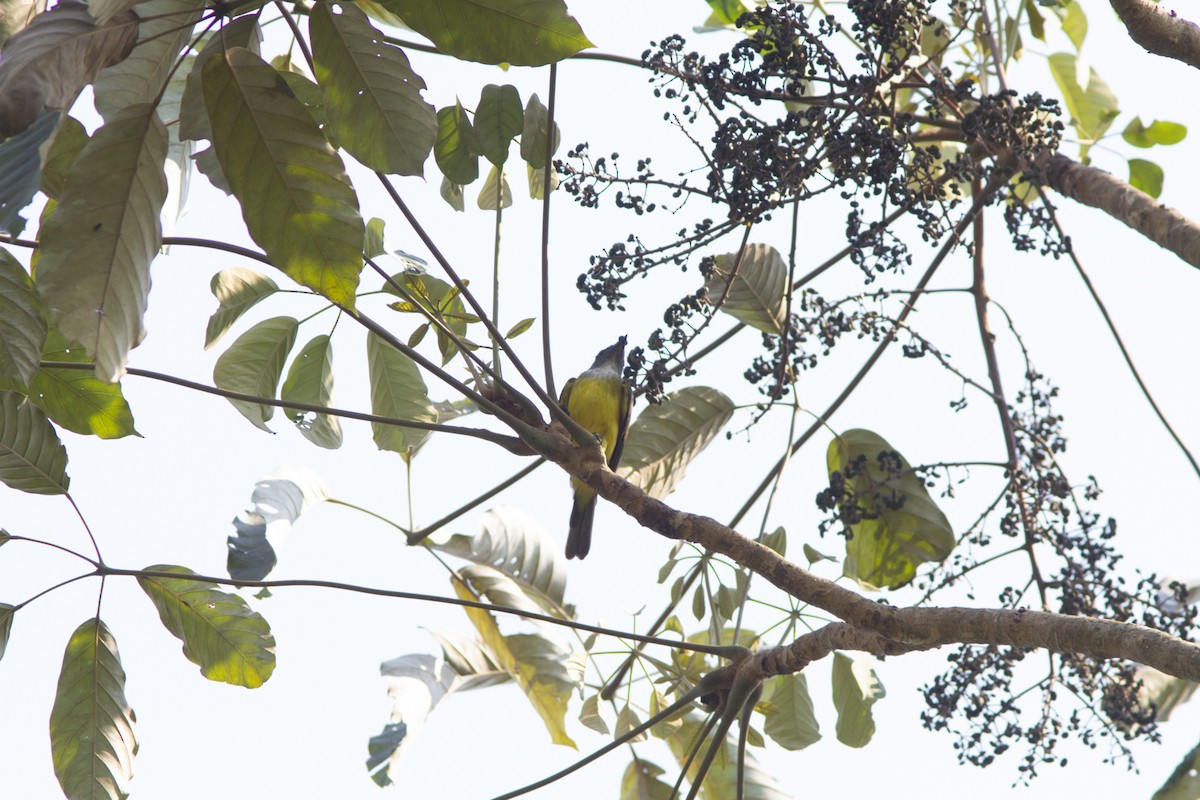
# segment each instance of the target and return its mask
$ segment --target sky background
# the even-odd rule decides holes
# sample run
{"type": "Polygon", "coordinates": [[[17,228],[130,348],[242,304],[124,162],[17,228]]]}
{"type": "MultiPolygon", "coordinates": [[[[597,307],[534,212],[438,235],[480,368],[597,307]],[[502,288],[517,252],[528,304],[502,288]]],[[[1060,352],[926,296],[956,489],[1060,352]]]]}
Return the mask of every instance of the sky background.
{"type": "MultiPolygon", "coordinates": [[[[523,696],[512,684],[451,698],[438,708],[406,754],[396,789],[380,790],[365,775],[366,741],[386,723],[391,705],[377,665],[402,653],[438,651],[424,628],[470,628],[458,609],[315,589],[286,589],[256,606],[273,626],[279,662],[272,680],[255,692],[209,682],[185,658],[134,581],[110,580],[100,612],[118,640],[141,743],[133,786],[134,797],[239,798],[434,796],[485,798],[521,785],[575,760],[576,752],[554,746],[523,696]]],[[[207,574],[223,574],[231,518],[247,506],[255,481],[280,464],[306,465],[322,475],[334,496],[407,524],[404,465],[395,454],[376,451],[367,425],[345,422],[346,444],[335,452],[315,449],[277,415],[273,437],[254,429],[224,400],[129,377],[123,384],[142,437],[104,443],[65,433],[73,493],[109,564],[128,568],[174,562],[207,574]]],[[[1106,491],[1096,508],[1120,520],[1118,544],[1132,567],[1193,579],[1200,571],[1195,521],[1186,513],[1198,481],[1147,408],[1070,262],[1009,253],[998,213],[988,219],[988,290],[1012,315],[1038,367],[1062,388],[1056,403],[1072,442],[1063,462],[1077,484],[1093,473],[1106,491]]],[[[1100,763],[1108,751],[1066,746],[1067,768],[1047,770],[1031,787],[1013,790],[1020,747],[985,770],[957,765],[950,737],[921,730],[919,685],[945,669],[945,651],[896,658],[875,667],[889,695],[873,707],[879,733],[862,751],[837,744],[826,661],[806,671],[824,740],[797,754],[773,747],[754,753],[792,795],[856,798],[957,793],[975,797],[1150,796],[1199,737],[1200,711],[1185,705],[1164,728],[1164,745],[1136,745],[1140,775],[1100,763]]],[[[1060,216],[1147,383],[1185,441],[1200,449],[1193,348],[1197,271],[1101,214],[1063,201],[1060,216]]],[[[593,354],[623,333],[640,343],[657,324],[663,301],[695,287],[696,270],[636,282],[625,314],[593,313],[573,287],[589,256],[634,230],[656,242],[710,211],[691,204],[676,216],[580,211],[564,195],[553,208],[554,359],[559,382],[589,365],[593,354]]],[[[72,630],[95,613],[97,582],[84,580],[45,597],[18,613],[0,675],[0,797],[57,797],[46,729],[63,648],[72,630]]],[[[947,405],[961,395],[958,381],[932,363],[902,362],[897,349],[832,420],[836,430],[865,426],[882,434],[912,462],[1003,459],[993,407],[978,395],[957,415],[947,405]]],[[[1163,202],[1200,219],[1200,199],[1187,177],[1194,173],[1194,142],[1135,153],[1117,135],[1133,114],[1182,122],[1200,136],[1200,111],[1179,99],[1197,80],[1194,70],[1146,54],[1128,39],[1107,6],[1095,5],[1084,53],[1120,98],[1124,112],[1113,126],[1113,152],[1095,148],[1096,163],[1124,177],[1123,157],[1147,156],[1167,169],[1163,202]]],[[[626,66],[582,60],[559,67],[559,117],[564,149],[587,139],[595,155],[618,151],[629,172],[639,156],[652,154],[662,175],[695,163],[680,133],[664,125],[644,73],[626,66]]],[[[217,356],[250,323],[282,313],[302,317],[321,308],[313,298],[281,295],[257,307],[213,351],[202,351],[205,322],[217,305],[207,287],[214,272],[244,263],[221,253],[180,247],[154,263],[147,338],[129,363],[207,383],[217,356]]],[[[272,578],[311,577],[442,595],[451,594],[446,573],[423,551],[406,548],[392,527],[328,503],[309,512],[296,527],[272,578]]],[[[655,577],[671,545],[601,506],[590,558],[571,564],[566,595],[585,621],[643,630],[667,596],[655,577]]],[[[787,422],[782,414],[747,434],[713,443],[669,502],[726,521],[779,453],[787,422]]],[[[418,524],[432,520],[525,464],[473,439],[434,436],[415,462],[411,514],[418,524]]],[[[700,1],[575,3],[571,9],[600,51],[639,56],[648,41],[681,30],[697,48],[728,48],[736,34],[690,35],[707,14],[700,1]]],[[[472,208],[481,181],[468,189],[468,211],[456,215],[436,197],[440,177],[430,159],[429,178],[397,181],[424,224],[474,289],[491,286],[492,215],[472,208]]],[[[540,206],[528,199],[514,150],[516,204],[504,212],[501,329],[541,312],[537,286],[540,206]]],[[[813,498],[824,482],[824,434],[793,459],[768,525],[786,525],[793,555],[803,542],[838,553],[841,541],[816,538],[813,498]]],[[[473,104],[483,83],[510,83],[545,98],[545,71],[485,67],[409,53],[434,105],[473,104]]],[[[969,375],[985,374],[973,331],[970,297],[950,294],[923,298],[914,322],[969,375]]],[[[86,534],[64,499],[29,496],[0,487],[0,526],[86,551],[86,534]]],[[[0,552],[0,600],[14,603],[80,571],[77,562],[47,548],[12,542],[0,552]]],[[[556,538],[564,535],[570,500],[563,475],[547,466],[497,500],[532,513],[556,538]]],[[[231,203],[197,176],[177,235],[225,235],[248,244],[231,203]]],[[[801,376],[800,397],[805,409],[823,410],[866,356],[870,346],[846,342],[821,370],[801,376]]],[[[844,213],[828,202],[804,206],[798,268],[806,271],[839,249],[844,213]]],[[[334,342],[339,407],[368,409],[362,334],[343,323],[334,342]]],[[[629,755],[620,751],[534,797],[614,797],[629,755]]],[[[716,385],[750,405],[758,396],[737,380],[758,341],[755,334],[704,365],[692,383],[716,385]]],[[[429,257],[368,177],[354,174],[363,214],[386,219],[388,246],[429,257]]],[[[1011,83],[1055,94],[1043,57],[1071,47],[1059,34],[1048,45],[1030,42],[1011,83]]],[[[970,520],[983,492],[968,484],[959,500],[944,506],[956,529],[970,520]]],[[[937,276],[941,288],[969,285],[970,260],[959,251],[937,276]]],[[[849,268],[818,287],[830,298],[862,290],[861,275],[849,268]]],[[[787,224],[780,220],[757,227],[752,238],[786,250],[787,224]]],[[[1008,375],[1019,368],[1014,340],[993,320],[1008,375]]],[[[541,346],[535,329],[515,341],[520,354],[537,365],[541,346]]],[[[977,602],[990,605],[1004,574],[980,577],[977,602]]],[[[584,753],[603,742],[573,720],[568,728],[584,753]]],[[[666,748],[653,741],[637,752],[670,770],[666,748]]],[[[302,328],[301,344],[333,323],[328,311],[302,328]]],[[[476,532],[477,511],[451,525],[454,532],[476,532]]],[[[742,526],[752,536],[761,522],[760,508],[742,526]]],[[[916,245],[916,272],[933,252],[916,245]]],[[[412,321],[388,317],[406,337],[412,321]]],[[[430,382],[435,400],[449,394],[430,382]]]]}

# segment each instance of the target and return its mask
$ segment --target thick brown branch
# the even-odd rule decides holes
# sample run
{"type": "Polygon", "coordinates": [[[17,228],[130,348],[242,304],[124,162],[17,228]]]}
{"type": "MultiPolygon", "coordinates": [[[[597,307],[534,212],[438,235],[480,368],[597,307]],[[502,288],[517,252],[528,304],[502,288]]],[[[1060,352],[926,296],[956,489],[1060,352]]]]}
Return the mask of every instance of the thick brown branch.
{"type": "Polygon", "coordinates": [[[1049,186],[1064,196],[1104,211],[1114,218],[1132,228],[1195,267],[1200,268],[1200,226],[1180,213],[1108,173],[1096,168],[1082,165],[1061,154],[1047,154],[1037,159],[1037,166],[1049,186]]]}
{"type": "Polygon", "coordinates": [[[1151,53],[1178,60],[1196,68],[1200,68],[1200,26],[1178,16],[1174,10],[1168,10],[1150,0],[1110,0],[1111,5],[1126,27],[1132,40],[1151,53]]]}
{"type": "Polygon", "coordinates": [[[1119,658],[1151,666],[1176,677],[1200,682],[1200,646],[1140,625],[1036,611],[962,608],[900,608],[881,604],[811,573],[773,551],[710,518],[679,511],[650,496],[605,468],[598,454],[580,452],[568,455],[556,447],[557,453],[546,455],[559,462],[643,525],[669,538],[686,540],[728,557],[794,597],[826,611],[857,628],[883,636],[907,649],[923,649],[958,643],[995,644],[1030,649],[1043,648],[1057,652],[1076,653],[1099,659],[1119,658]]]}

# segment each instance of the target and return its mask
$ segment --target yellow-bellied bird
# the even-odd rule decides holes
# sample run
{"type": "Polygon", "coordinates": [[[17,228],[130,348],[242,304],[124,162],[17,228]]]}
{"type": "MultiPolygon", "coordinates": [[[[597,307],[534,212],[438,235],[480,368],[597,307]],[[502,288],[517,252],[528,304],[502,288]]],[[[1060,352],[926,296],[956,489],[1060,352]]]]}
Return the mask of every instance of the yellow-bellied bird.
{"type": "MultiPolygon", "coordinates": [[[[580,426],[596,435],[600,442],[609,468],[615,470],[619,464],[630,420],[632,391],[622,378],[626,337],[622,335],[617,343],[601,351],[590,368],[577,377],[568,381],[561,392],[560,404],[580,426]]],[[[566,550],[566,558],[583,558],[589,553],[596,502],[596,492],[573,476],[571,482],[574,493],[574,504],[571,512],[566,550]]]]}

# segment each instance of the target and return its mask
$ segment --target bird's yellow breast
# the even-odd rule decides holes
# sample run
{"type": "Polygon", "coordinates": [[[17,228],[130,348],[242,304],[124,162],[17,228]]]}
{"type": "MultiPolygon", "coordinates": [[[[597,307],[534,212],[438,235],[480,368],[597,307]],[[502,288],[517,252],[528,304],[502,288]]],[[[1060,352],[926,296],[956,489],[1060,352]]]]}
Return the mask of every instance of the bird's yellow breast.
{"type": "Polygon", "coordinates": [[[597,435],[601,440],[606,459],[611,458],[619,435],[619,427],[624,415],[622,405],[625,395],[625,387],[618,375],[590,375],[586,372],[574,381],[568,400],[567,407],[568,414],[585,429],[597,435]]]}

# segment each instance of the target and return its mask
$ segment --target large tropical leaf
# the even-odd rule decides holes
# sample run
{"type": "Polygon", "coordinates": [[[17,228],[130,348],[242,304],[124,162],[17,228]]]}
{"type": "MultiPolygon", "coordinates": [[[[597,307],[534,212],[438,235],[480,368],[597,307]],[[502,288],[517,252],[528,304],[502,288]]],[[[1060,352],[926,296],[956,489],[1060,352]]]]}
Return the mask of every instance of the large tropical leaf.
{"type": "Polygon", "coordinates": [[[18,213],[32,202],[41,181],[42,159],[40,148],[55,130],[55,126],[63,115],[57,110],[45,110],[34,122],[21,132],[0,144],[0,231],[16,236],[23,231],[26,220],[18,213]]]}
{"type": "Polygon", "coordinates": [[[666,395],[663,403],[647,407],[630,426],[618,473],[654,497],[661,499],[670,494],[683,478],[690,463],[717,435],[733,414],[734,403],[718,390],[707,387],[689,387],[666,395]]]}
{"type": "Polygon", "coordinates": [[[406,175],[422,175],[423,165],[438,134],[434,108],[420,97],[426,83],[411,69],[404,51],[383,41],[383,35],[369,23],[362,11],[350,3],[317,2],[311,10],[310,23],[315,75],[325,97],[325,110],[336,141],[364,165],[384,173],[406,175]]]}
{"type": "Polygon", "coordinates": [[[672,784],[659,780],[666,770],[642,758],[635,758],[627,767],[622,778],[619,800],[670,800],[675,796],[672,784]]]}
{"type": "Polygon", "coordinates": [[[1200,744],[1185,755],[1172,773],[1160,788],[1154,794],[1150,800],[1195,800],[1200,797],[1200,744]]]}
{"type": "Polygon", "coordinates": [[[444,658],[461,678],[458,689],[465,690],[494,685],[512,680],[511,676],[505,671],[498,656],[480,640],[464,632],[454,629],[436,629],[430,628],[426,630],[438,643],[442,649],[444,658]]]}
{"type": "Polygon", "coordinates": [[[484,85],[475,111],[474,126],[476,137],[481,152],[495,167],[502,167],[507,158],[511,142],[523,132],[525,124],[523,110],[518,90],[513,85],[484,85]]]}
{"type": "Polygon", "coordinates": [[[410,654],[382,663],[381,672],[387,681],[389,694],[393,701],[391,721],[380,734],[369,740],[367,767],[373,780],[381,787],[393,783],[393,775],[406,746],[423,726],[435,706],[448,695],[459,688],[460,680],[455,671],[441,659],[428,654],[410,654]]]}
{"type": "Polygon", "coordinates": [[[126,107],[93,135],[72,166],[58,207],[43,226],[40,237],[42,243],[35,280],[53,322],[68,340],[81,344],[96,362],[96,378],[113,383],[122,375],[128,352],[144,338],[143,322],[150,288],[150,265],[162,241],[160,216],[167,190],[163,167],[167,143],[166,130],[149,103],[126,107]]]}
{"type": "MultiPolygon", "coordinates": [[[[126,59],[101,71],[95,81],[94,92],[96,109],[107,122],[120,111],[130,105],[155,102],[162,91],[182,50],[191,38],[193,25],[199,18],[205,6],[204,0],[146,0],[137,4],[137,11],[143,19],[138,26],[138,43],[126,59]]],[[[161,115],[164,123],[172,123],[176,115],[161,115]]],[[[182,78],[187,71],[181,66],[182,78]]]]}
{"type": "MultiPolygon", "coordinates": [[[[483,641],[496,656],[503,667],[518,683],[547,728],[554,743],[576,747],[565,731],[565,716],[568,703],[577,683],[568,666],[573,655],[560,644],[540,635],[522,634],[507,637],[502,634],[492,614],[484,609],[466,608],[466,613],[483,641]]],[[[483,594],[472,588],[472,583],[456,575],[451,579],[456,593],[462,599],[478,601],[484,598],[483,594]]],[[[473,571],[477,574],[486,567],[474,567],[473,571]]],[[[496,598],[489,596],[488,600],[497,604],[496,598]]]]}
{"type": "Polygon", "coordinates": [[[23,396],[16,392],[0,392],[0,481],[14,489],[37,494],[64,494],[69,488],[69,478],[66,472],[67,454],[52,425],[45,415],[23,396]]]}
{"type": "Polygon", "coordinates": [[[774,741],[787,750],[800,750],[820,740],[819,728],[804,673],[776,676],[770,697],[766,702],[764,732],[774,741]]]}
{"type": "Polygon", "coordinates": [[[567,571],[561,548],[547,533],[535,517],[515,507],[502,506],[487,510],[481,519],[480,532],[474,536],[454,534],[443,543],[430,541],[431,548],[477,563],[490,566],[510,577],[525,589],[531,589],[560,607],[563,601],[567,571]]]}
{"type": "Polygon", "coordinates": [[[721,304],[720,309],[746,324],[770,334],[780,334],[784,327],[788,271],[783,258],[774,247],[762,244],[750,244],[745,248],[740,265],[737,260],[738,252],[716,256],[712,274],[706,279],[705,286],[708,302],[721,304]]]}
{"type": "Polygon", "coordinates": [[[13,379],[26,386],[36,373],[47,335],[47,327],[41,302],[34,288],[33,282],[24,267],[6,250],[0,249],[0,380],[13,379]]]}
{"type": "MultiPolygon", "coordinates": [[[[271,399],[275,396],[287,357],[295,342],[299,324],[293,317],[279,316],[257,323],[240,336],[217,360],[213,375],[214,383],[222,389],[271,399]]],[[[257,427],[270,432],[266,424],[274,414],[274,406],[242,400],[230,399],[230,403],[257,427]]]]}
{"type": "MultiPolygon", "coordinates": [[[[29,398],[54,422],[64,428],[85,435],[95,435],[103,439],[114,439],[137,434],[131,410],[118,383],[107,383],[96,378],[91,372],[75,369],[58,369],[47,367],[38,370],[30,385],[29,398]]],[[[81,347],[68,344],[63,336],[55,329],[51,329],[42,358],[43,362],[66,361],[88,361],[87,355],[81,347]]]]}
{"type": "Polygon", "coordinates": [[[248,268],[234,267],[220,272],[213,276],[209,287],[219,303],[218,308],[209,319],[206,330],[204,348],[208,349],[220,339],[244,313],[260,301],[279,290],[277,284],[267,276],[248,268]]]}
{"type": "MultiPolygon", "coordinates": [[[[154,603],[161,620],[170,633],[183,642],[183,652],[186,658],[199,666],[203,675],[210,680],[256,689],[269,679],[275,667],[275,641],[268,625],[261,615],[250,609],[241,597],[219,590],[215,584],[186,577],[174,578],[142,575],[137,582],[154,603]]],[[[168,565],[153,565],[145,568],[145,572],[167,572],[188,576],[196,574],[183,567],[168,565]]]]}
{"type": "MultiPolygon", "coordinates": [[[[543,170],[546,164],[546,149],[550,122],[547,108],[543,105],[537,95],[533,94],[528,101],[524,110],[524,126],[522,131],[520,148],[521,156],[534,170],[543,170]]],[[[561,136],[558,125],[554,122],[551,155],[557,150],[561,136]]]]}
{"type": "Polygon", "coordinates": [[[134,729],[135,716],[125,697],[125,674],[121,664],[115,639],[102,621],[97,618],[85,622],[72,634],[65,651],[50,720],[50,740],[54,771],[66,797],[117,800],[128,796],[134,758],[138,745],[134,729]]]}
{"type": "Polygon", "coordinates": [[[1116,97],[1108,86],[1099,76],[1080,56],[1069,53],[1058,53],[1049,56],[1048,61],[1050,71],[1061,91],[1073,125],[1081,142],[1082,157],[1086,157],[1088,149],[1102,137],[1119,113],[1119,105],[1116,97]]]}
{"type": "Polygon", "coordinates": [[[827,460],[829,475],[840,474],[844,494],[836,501],[848,529],[844,574],[872,587],[898,588],[912,580],[920,563],[944,560],[955,546],[955,538],[948,520],[930,496],[922,480],[903,457],[879,435],[863,429],[851,429],[834,438],[828,447],[827,460]]]}
{"type": "Polygon", "coordinates": [[[211,34],[200,49],[186,78],[186,85],[180,101],[178,134],[182,140],[212,140],[212,132],[205,100],[202,70],[207,61],[231,48],[245,48],[257,54],[262,40],[257,14],[249,14],[235,18],[211,34]]]}
{"type": "Polygon", "coordinates": [[[438,110],[437,115],[437,136],[434,147],[434,152],[436,163],[447,179],[459,185],[467,185],[476,180],[479,174],[479,144],[474,128],[461,103],[456,100],[455,104],[438,110]]]}
{"type": "Polygon", "coordinates": [[[875,724],[871,708],[876,701],[884,697],[886,692],[873,668],[871,660],[864,656],[851,657],[841,653],[834,653],[832,668],[832,689],[834,705],[838,715],[836,727],[837,737],[840,742],[851,747],[863,747],[869,743],[875,731],[875,724]]]}
{"type": "MultiPolygon", "coordinates": [[[[775,779],[763,769],[750,753],[745,753],[744,770],[744,794],[738,794],[737,741],[728,737],[720,748],[701,784],[700,797],[704,800],[789,800],[789,796],[775,779]]],[[[671,751],[682,767],[703,731],[704,721],[698,715],[688,714],[675,734],[666,739],[671,751]]],[[[700,754],[693,759],[688,768],[687,779],[695,782],[703,754],[706,753],[712,739],[711,734],[704,738],[699,750],[700,754]]]]}
{"type": "Polygon", "coordinates": [[[81,90],[92,81],[101,68],[120,62],[129,54],[137,39],[137,16],[130,12],[121,13],[103,25],[97,25],[86,4],[75,0],[62,0],[52,9],[36,16],[29,25],[6,42],[0,66],[0,140],[14,135],[28,128],[46,108],[66,112],[73,105],[81,90]]]}
{"type": "Polygon", "coordinates": [[[212,133],[213,146],[223,174],[238,201],[251,237],[265,250],[272,263],[291,278],[344,307],[353,308],[361,268],[364,225],[358,211],[357,198],[340,158],[277,70],[246,49],[236,48],[209,58],[202,68],[204,98],[212,133]]]}
{"type": "MultiPolygon", "coordinates": [[[[422,422],[437,422],[437,413],[427,393],[426,386],[415,363],[411,359],[372,333],[367,334],[367,353],[371,392],[372,413],[379,416],[422,422]]],[[[372,422],[373,437],[378,449],[399,453],[406,463],[410,462],[429,435],[429,431],[372,422]]]]}
{"type": "Polygon", "coordinates": [[[505,63],[524,66],[539,66],[563,59],[593,45],[584,34],[561,0],[381,0],[383,6],[409,26],[431,40],[443,52],[464,60],[493,64],[505,63]]]}
{"type": "Polygon", "coordinates": [[[228,552],[227,570],[234,580],[262,580],[276,565],[278,552],[285,545],[293,524],[309,508],[330,498],[321,477],[308,468],[287,466],[277,468],[258,480],[252,493],[250,508],[239,513],[233,521],[236,533],[227,539],[228,552]]]}
{"type": "MultiPolygon", "coordinates": [[[[66,185],[67,174],[90,137],[86,130],[80,122],[69,116],[62,116],[41,170],[41,191],[51,199],[60,200],[66,185]]],[[[61,116],[54,112],[47,112],[56,117],[61,116]]]]}
{"type": "MultiPolygon", "coordinates": [[[[306,344],[293,361],[280,392],[280,400],[330,407],[334,405],[331,339],[328,335],[319,335],[306,344]]],[[[342,433],[337,417],[295,409],[285,408],[284,412],[306,439],[323,448],[338,449],[342,442],[342,433]]]]}

